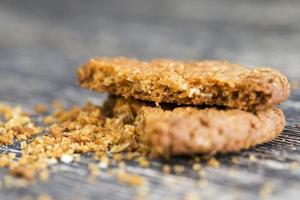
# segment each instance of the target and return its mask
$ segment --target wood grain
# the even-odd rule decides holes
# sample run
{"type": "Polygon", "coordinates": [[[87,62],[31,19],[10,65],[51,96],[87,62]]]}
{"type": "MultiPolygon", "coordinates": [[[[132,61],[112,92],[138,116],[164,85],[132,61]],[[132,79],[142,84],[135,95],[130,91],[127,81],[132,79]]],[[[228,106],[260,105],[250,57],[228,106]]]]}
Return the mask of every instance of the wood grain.
{"type": "MultiPolygon", "coordinates": [[[[55,99],[61,99],[66,106],[81,105],[88,100],[101,104],[106,96],[83,90],[76,85],[75,69],[89,58],[97,55],[110,56],[128,56],[149,59],[157,57],[168,57],[182,59],[226,59],[243,64],[271,66],[283,72],[293,80],[300,80],[299,56],[300,38],[300,2],[295,0],[287,1],[249,1],[229,0],[197,1],[193,0],[181,1],[161,0],[147,1],[134,0],[126,1],[91,1],[82,4],[79,0],[69,1],[13,1],[5,0],[0,3],[0,100],[13,104],[20,104],[30,111],[35,103],[43,102],[48,103],[55,99]]],[[[60,164],[52,168],[54,172],[47,183],[40,183],[24,188],[0,189],[0,199],[19,199],[25,196],[36,196],[44,191],[57,200],[68,199],[133,199],[143,190],[148,190],[148,199],[182,199],[190,192],[196,193],[202,199],[261,199],[259,192],[263,184],[271,184],[273,189],[269,199],[296,199],[300,192],[300,168],[290,171],[290,163],[294,161],[300,162],[300,129],[294,126],[300,123],[300,89],[294,89],[290,98],[281,106],[286,112],[288,124],[282,135],[273,141],[238,154],[217,155],[221,163],[221,168],[204,167],[205,175],[203,179],[206,183],[201,186],[186,157],[179,157],[167,162],[172,165],[181,164],[186,165],[186,171],[181,175],[164,175],[160,167],[167,161],[153,160],[149,169],[140,168],[135,162],[127,162],[127,170],[141,175],[147,180],[148,188],[134,188],[120,183],[106,171],[102,172],[94,184],[87,184],[88,171],[86,166],[90,159],[87,155],[81,162],[70,165],[60,164]],[[230,160],[236,156],[240,161],[237,165],[233,165],[230,160]],[[249,160],[250,153],[257,157],[256,161],[249,160]]],[[[0,152],[18,151],[17,145],[0,147],[0,152]]],[[[7,170],[0,169],[1,179],[7,174],[7,170]]]]}

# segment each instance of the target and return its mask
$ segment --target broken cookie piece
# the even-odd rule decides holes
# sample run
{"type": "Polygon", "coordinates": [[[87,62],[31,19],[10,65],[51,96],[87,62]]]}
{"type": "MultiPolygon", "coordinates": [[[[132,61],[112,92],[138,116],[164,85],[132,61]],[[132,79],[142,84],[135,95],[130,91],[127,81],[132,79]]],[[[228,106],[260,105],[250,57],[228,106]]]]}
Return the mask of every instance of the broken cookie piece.
{"type": "Polygon", "coordinates": [[[282,110],[275,107],[253,113],[236,109],[228,109],[222,110],[215,108],[181,107],[173,108],[167,105],[159,108],[144,102],[121,98],[116,98],[110,97],[108,107],[111,111],[111,115],[120,119],[125,123],[132,124],[135,128],[136,137],[138,138],[139,148],[148,151],[153,157],[162,156],[166,157],[175,155],[210,154],[230,152],[234,152],[254,146],[271,140],[277,137],[283,131],[285,124],[285,118],[282,110]]]}
{"type": "Polygon", "coordinates": [[[277,71],[270,68],[259,68],[249,69],[243,66],[223,61],[198,61],[188,62],[165,59],[153,60],[148,62],[125,58],[94,58],[78,69],[78,78],[80,86],[100,92],[107,92],[127,98],[131,97],[136,99],[156,102],[157,103],[169,103],[193,105],[208,105],[223,106],[247,110],[261,110],[272,107],[274,104],[278,104],[285,100],[289,96],[290,90],[288,79],[277,71]]]}

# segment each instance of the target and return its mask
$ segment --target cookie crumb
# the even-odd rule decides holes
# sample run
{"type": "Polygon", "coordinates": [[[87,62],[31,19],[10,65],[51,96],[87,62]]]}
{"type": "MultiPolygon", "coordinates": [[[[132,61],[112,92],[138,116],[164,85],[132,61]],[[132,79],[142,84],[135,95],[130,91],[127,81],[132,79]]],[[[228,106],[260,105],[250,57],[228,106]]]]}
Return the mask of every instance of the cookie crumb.
{"type": "Polygon", "coordinates": [[[220,167],[220,163],[217,159],[213,157],[214,158],[210,158],[207,162],[208,166],[216,168],[219,168],[220,167]]]}
{"type": "Polygon", "coordinates": [[[100,159],[100,160],[99,164],[98,164],[101,169],[105,169],[108,168],[109,164],[109,158],[106,156],[102,156],[100,159]]]}
{"type": "Polygon", "coordinates": [[[53,116],[47,116],[45,117],[44,117],[42,121],[43,121],[44,124],[49,124],[47,125],[52,124],[55,122],[55,118],[54,120],[53,116]]]}
{"type": "Polygon", "coordinates": [[[192,166],[193,170],[196,171],[200,171],[201,169],[202,168],[200,163],[194,163],[192,166]]]}
{"type": "Polygon", "coordinates": [[[164,164],[162,168],[163,173],[166,174],[170,174],[171,170],[170,166],[165,164],[164,164]]]}
{"type": "Polygon", "coordinates": [[[12,167],[10,170],[12,171],[10,171],[12,175],[16,176],[20,176],[25,178],[29,180],[33,180],[35,176],[35,172],[31,169],[29,167],[23,166],[19,165],[21,166],[12,167]]]}
{"type": "Polygon", "coordinates": [[[68,164],[72,162],[73,160],[73,156],[72,155],[64,154],[63,154],[60,159],[63,163],[68,164]]]}
{"type": "Polygon", "coordinates": [[[174,165],[173,169],[174,169],[175,174],[181,174],[185,171],[185,167],[182,165],[174,165]]]}
{"type": "Polygon", "coordinates": [[[53,200],[52,197],[45,193],[42,193],[44,194],[40,194],[38,197],[38,200],[53,200]]]}
{"type": "Polygon", "coordinates": [[[300,164],[296,161],[294,161],[290,163],[290,167],[289,165],[291,171],[296,171],[298,169],[299,165],[300,164]]]}
{"type": "Polygon", "coordinates": [[[47,170],[44,170],[39,173],[39,177],[42,182],[46,182],[48,180],[49,176],[49,174],[47,170]]]}
{"type": "Polygon", "coordinates": [[[138,160],[139,166],[143,167],[144,168],[148,168],[150,164],[150,163],[144,156],[140,156],[137,160],[138,160]]]}
{"type": "Polygon", "coordinates": [[[131,174],[130,174],[126,172],[122,171],[118,173],[118,178],[119,182],[129,184],[127,185],[135,186],[139,186],[143,184],[144,183],[144,179],[140,176],[139,175],[131,174]]]}
{"type": "Polygon", "coordinates": [[[121,161],[123,157],[122,154],[118,153],[113,155],[113,160],[117,161],[121,161]]]}
{"type": "Polygon", "coordinates": [[[200,200],[200,199],[197,194],[193,192],[190,192],[186,194],[185,193],[184,200],[200,200]]]}
{"type": "Polygon", "coordinates": [[[126,152],[125,154],[125,158],[128,160],[132,160],[137,157],[139,156],[138,152],[126,152]]]}
{"type": "Polygon", "coordinates": [[[240,159],[236,157],[232,157],[231,159],[231,163],[234,164],[238,164],[240,161],[240,159]]]}
{"type": "Polygon", "coordinates": [[[43,114],[48,112],[48,106],[46,104],[40,103],[38,104],[36,104],[35,107],[35,112],[39,114],[43,114]]]}
{"type": "Polygon", "coordinates": [[[273,187],[273,183],[271,182],[267,182],[263,184],[259,191],[259,194],[262,199],[266,199],[270,197],[272,193],[274,188],[273,187]]]}
{"type": "Polygon", "coordinates": [[[90,170],[91,175],[96,176],[98,176],[100,172],[98,165],[94,163],[89,163],[88,166],[89,172],[90,170]]]}
{"type": "Polygon", "coordinates": [[[257,161],[257,157],[253,154],[250,154],[249,156],[249,160],[254,162],[257,161]]]}
{"type": "Polygon", "coordinates": [[[52,109],[53,107],[56,111],[59,110],[63,110],[63,107],[61,101],[58,99],[54,99],[56,100],[52,101],[52,109]]]}

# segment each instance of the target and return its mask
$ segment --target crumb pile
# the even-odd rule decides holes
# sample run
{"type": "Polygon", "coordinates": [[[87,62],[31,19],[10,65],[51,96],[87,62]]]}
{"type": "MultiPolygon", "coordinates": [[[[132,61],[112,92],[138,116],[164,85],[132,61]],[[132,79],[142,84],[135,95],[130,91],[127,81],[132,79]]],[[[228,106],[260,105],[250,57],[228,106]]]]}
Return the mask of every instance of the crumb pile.
{"type": "MultiPolygon", "coordinates": [[[[168,157],[174,155],[235,151],[261,143],[275,137],[282,131],[285,123],[280,123],[283,116],[281,110],[273,108],[266,112],[254,114],[239,110],[220,111],[213,108],[209,109],[201,109],[193,107],[173,107],[169,105],[160,108],[145,102],[124,99],[118,97],[110,96],[101,107],[88,102],[82,107],[75,106],[67,111],[56,102],[52,114],[43,116],[43,128],[36,126],[29,116],[24,114],[20,107],[12,107],[2,104],[2,114],[6,120],[2,126],[9,128],[13,127],[12,136],[3,131],[3,141],[10,141],[3,144],[11,144],[15,140],[20,142],[21,156],[17,157],[15,153],[2,154],[0,158],[0,167],[8,167],[13,175],[22,176],[28,179],[33,179],[38,175],[43,182],[48,179],[48,166],[59,162],[68,163],[79,160],[82,153],[93,153],[93,158],[103,165],[107,166],[109,162],[107,157],[108,153],[113,155],[113,160],[130,159],[135,159],[141,167],[147,167],[151,164],[145,157],[154,157],[161,156],[168,157]],[[28,132],[24,137],[24,131],[14,131],[17,130],[24,130],[28,132]],[[223,131],[224,126],[224,122],[228,128],[223,131]],[[44,130],[44,132],[32,138],[32,137],[44,130]],[[238,131],[242,134],[232,134],[238,131]],[[243,122],[236,124],[236,120],[243,122]],[[202,133],[207,131],[207,135],[202,133]]],[[[98,174],[94,165],[88,165],[92,174],[98,174]]],[[[175,166],[174,171],[180,173],[185,170],[179,166],[175,166]]],[[[120,181],[129,178],[123,173],[119,173],[120,181]]],[[[215,160],[209,160],[208,165],[217,166],[215,160]]]]}
{"type": "Polygon", "coordinates": [[[81,108],[76,106],[69,110],[66,110],[61,107],[56,107],[55,111],[51,115],[44,117],[45,129],[45,133],[34,138],[30,141],[25,141],[32,136],[41,132],[43,129],[34,125],[29,116],[23,114],[20,107],[14,108],[1,103],[1,114],[5,117],[6,121],[1,126],[1,140],[2,144],[11,144],[16,141],[20,141],[21,147],[21,157],[17,159],[16,154],[12,153],[4,154],[0,155],[0,163],[1,167],[8,167],[13,175],[17,175],[22,176],[28,179],[33,179],[38,174],[41,179],[47,179],[47,166],[54,164],[59,160],[68,164],[81,156],[77,153],[86,153],[90,152],[94,153],[94,158],[98,160],[104,160],[108,152],[116,154],[126,149],[129,151],[135,149],[142,153],[142,149],[138,147],[138,139],[134,134],[134,127],[124,123],[119,117],[106,117],[104,108],[88,103],[81,108]]]}
{"type": "Polygon", "coordinates": [[[5,144],[5,145],[13,143],[15,139],[18,140],[25,140],[43,131],[42,127],[35,126],[28,115],[24,112],[22,110],[20,106],[12,107],[2,103],[0,103],[0,114],[4,118],[5,122],[0,122],[0,144],[5,144]]]}
{"type": "MultiPolygon", "coordinates": [[[[0,155],[0,167],[4,167],[9,169],[11,175],[25,178],[30,181],[38,178],[42,181],[47,181],[49,174],[48,170],[51,166],[60,162],[68,164],[80,160],[80,155],[84,153],[93,153],[93,159],[98,162],[88,164],[92,179],[99,174],[99,170],[108,168],[111,162],[115,161],[119,161],[119,169],[116,175],[118,180],[129,185],[136,186],[143,184],[144,182],[143,178],[138,175],[129,173],[124,170],[124,162],[121,160],[135,160],[142,167],[146,168],[150,166],[150,161],[147,159],[151,149],[146,139],[141,135],[146,127],[141,127],[144,116],[141,115],[143,108],[153,108],[157,112],[161,112],[160,108],[151,107],[144,105],[142,106],[136,102],[113,97],[109,97],[103,106],[97,106],[91,103],[87,103],[81,107],[75,106],[68,110],[64,109],[58,102],[54,102],[54,108],[53,113],[46,115],[39,115],[42,119],[43,125],[40,127],[36,125],[30,115],[23,112],[20,106],[13,107],[6,104],[1,104],[1,115],[3,118],[2,127],[15,127],[12,130],[13,137],[2,129],[1,136],[5,142],[1,144],[20,144],[20,153],[8,153],[0,155]],[[23,135],[25,131],[14,131],[17,130],[26,130],[30,127],[30,134],[23,135]],[[137,113],[141,113],[138,118],[137,113]]],[[[5,185],[9,187],[13,185],[20,187],[25,187],[28,183],[19,180],[15,180],[8,176],[3,180],[5,185]]],[[[169,165],[164,165],[162,170],[166,173],[173,171],[177,174],[181,174],[185,170],[183,166],[179,165],[175,165],[173,170],[169,165]]],[[[201,168],[198,158],[193,168],[197,173],[201,168]]],[[[41,113],[39,108],[35,110],[37,114],[43,113],[49,109],[44,106],[41,113]]]]}

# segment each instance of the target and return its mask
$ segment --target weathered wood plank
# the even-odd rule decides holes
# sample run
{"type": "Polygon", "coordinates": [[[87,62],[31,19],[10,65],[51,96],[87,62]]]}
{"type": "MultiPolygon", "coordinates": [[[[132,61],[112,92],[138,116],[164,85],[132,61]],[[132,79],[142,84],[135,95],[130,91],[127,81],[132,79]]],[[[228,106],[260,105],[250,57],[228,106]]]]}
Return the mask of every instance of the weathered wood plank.
{"type": "MultiPolygon", "coordinates": [[[[298,50],[300,46],[299,1],[293,0],[288,3],[277,0],[272,2],[227,0],[221,1],[197,1],[191,0],[183,1],[149,1],[132,0],[127,2],[121,1],[95,1],[83,4],[76,0],[63,2],[56,0],[45,2],[29,0],[20,2],[10,1],[1,1],[0,9],[0,100],[14,104],[18,103],[30,111],[35,103],[45,102],[49,103],[55,99],[61,99],[66,106],[81,104],[88,100],[101,104],[106,95],[101,95],[80,89],[76,85],[75,70],[78,65],[91,57],[98,55],[114,56],[119,55],[130,56],[148,59],[156,57],[170,57],[184,59],[227,59],[245,64],[273,66],[294,79],[300,79],[298,50]]],[[[134,188],[118,183],[117,179],[104,170],[93,184],[88,184],[88,172],[86,165],[90,160],[87,155],[82,161],[71,165],[59,164],[52,168],[57,171],[52,174],[49,181],[43,184],[36,184],[26,188],[0,189],[0,199],[18,199],[26,195],[35,196],[45,191],[56,199],[97,199],[101,198],[118,199],[131,199],[143,190],[148,190],[148,199],[182,199],[189,191],[198,194],[201,199],[259,199],[259,191],[265,183],[271,183],[274,191],[269,199],[295,199],[299,194],[300,169],[290,171],[290,162],[295,161],[300,162],[300,129],[294,126],[300,123],[300,89],[292,91],[292,96],[281,106],[286,112],[288,124],[283,134],[274,141],[240,153],[217,156],[221,163],[221,168],[204,167],[206,184],[199,186],[199,182],[186,157],[178,157],[169,161],[153,160],[149,169],[143,169],[133,162],[128,162],[126,169],[139,174],[147,179],[148,187],[134,188]],[[166,175],[161,172],[161,165],[167,162],[172,165],[185,164],[186,170],[181,176],[173,174],[166,175]],[[235,165],[229,161],[235,156],[241,161],[235,165]],[[256,161],[249,160],[250,153],[257,157],[256,161]]],[[[18,151],[17,146],[1,146],[0,152],[18,151]]],[[[0,177],[3,178],[8,172],[4,169],[0,169],[0,177]]]]}

